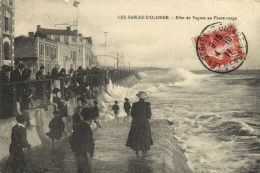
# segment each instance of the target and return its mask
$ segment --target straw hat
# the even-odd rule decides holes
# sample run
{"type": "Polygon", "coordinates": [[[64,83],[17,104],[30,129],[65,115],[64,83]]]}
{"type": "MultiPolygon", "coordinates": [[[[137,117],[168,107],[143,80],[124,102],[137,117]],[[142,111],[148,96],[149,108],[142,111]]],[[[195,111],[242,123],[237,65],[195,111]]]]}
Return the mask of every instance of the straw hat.
{"type": "Polygon", "coordinates": [[[141,99],[145,99],[149,98],[146,92],[142,91],[139,91],[138,94],[135,95],[141,99]]]}

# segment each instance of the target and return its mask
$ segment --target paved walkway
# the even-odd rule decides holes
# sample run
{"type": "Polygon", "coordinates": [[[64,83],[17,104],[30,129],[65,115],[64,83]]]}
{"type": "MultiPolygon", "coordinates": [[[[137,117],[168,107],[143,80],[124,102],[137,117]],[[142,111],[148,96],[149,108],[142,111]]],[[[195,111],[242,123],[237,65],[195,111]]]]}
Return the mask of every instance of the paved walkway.
{"type": "MultiPolygon", "coordinates": [[[[173,135],[168,135],[173,133],[170,128],[167,128],[167,122],[163,121],[159,122],[151,122],[153,137],[155,144],[151,149],[147,158],[146,159],[138,158],[136,157],[134,152],[125,146],[130,126],[130,120],[119,119],[121,120],[118,124],[114,119],[102,124],[102,129],[94,130],[95,146],[95,150],[93,162],[93,169],[94,173],[145,173],[182,172],[186,173],[190,172],[189,168],[181,162],[184,159],[178,147],[172,148],[169,142],[173,135]],[[174,167],[175,171],[169,169],[167,165],[167,159],[170,163],[174,157],[178,157],[178,161],[174,167]],[[169,154],[172,150],[176,150],[176,155],[169,154]]],[[[74,156],[69,146],[68,139],[63,139],[65,140],[55,142],[56,149],[54,153],[52,151],[50,146],[38,147],[31,150],[26,155],[28,162],[29,173],[77,173],[77,167],[74,156]]]]}

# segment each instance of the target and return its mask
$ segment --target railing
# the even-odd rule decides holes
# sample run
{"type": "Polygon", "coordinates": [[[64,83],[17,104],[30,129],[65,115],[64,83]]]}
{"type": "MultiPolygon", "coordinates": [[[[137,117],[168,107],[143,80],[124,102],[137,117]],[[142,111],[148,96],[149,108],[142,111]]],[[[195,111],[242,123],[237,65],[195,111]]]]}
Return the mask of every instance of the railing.
{"type": "MultiPolygon", "coordinates": [[[[81,76],[65,77],[60,77],[48,79],[38,80],[29,80],[16,82],[12,82],[7,84],[0,84],[0,88],[1,96],[2,97],[6,89],[8,89],[10,94],[11,94],[12,99],[12,103],[10,103],[12,108],[12,115],[16,109],[16,103],[18,99],[22,97],[24,91],[29,91],[29,89],[32,89],[36,94],[41,101],[40,105],[37,107],[43,108],[47,108],[48,104],[48,100],[47,96],[52,92],[52,89],[55,84],[59,83],[60,87],[60,89],[59,87],[61,99],[65,99],[65,91],[69,88],[65,86],[69,86],[80,87],[82,86],[85,87],[90,86],[88,87],[92,89],[94,87],[104,86],[108,84],[110,79],[113,83],[123,78],[136,73],[136,71],[125,71],[121,70],[117,72],[107,73],[102,72],[98,74],[94,74],[81,76]]],[[[2,99],[1,97],[1,101],[5,101],[2,99]]]]}

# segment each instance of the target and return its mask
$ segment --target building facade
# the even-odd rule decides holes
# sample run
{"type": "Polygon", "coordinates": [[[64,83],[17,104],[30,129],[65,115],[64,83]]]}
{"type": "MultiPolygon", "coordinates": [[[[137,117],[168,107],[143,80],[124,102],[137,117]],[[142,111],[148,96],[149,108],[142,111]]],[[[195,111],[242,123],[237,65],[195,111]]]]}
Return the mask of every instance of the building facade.
{"type": "Polygon", "coordinates": [[[75,69],[79,66],[81,66],[84,68],[93,66],[88,62],[91,62],[90,59],[93,58],[92,45],[93,47],[92,38],[90,37],[83,37],[82,34],[78,34],[78,36],[76,30],[72,31],[70,26],[69,28],[68,26],[65,30],[57,29],[49,29],[43,28],[42,29],[40,25],[37,25],[37,30],[34,36],[37,38],[37,37],[50,39],[51,40],[55,40],[59,45],[58,62],[61,63],[60,65],[66,68],[70,68],[75,69]]]}
{"type": "Polygon", "coordinates": [[[59,65],[67,70],[72,69],[77,69],[79,65],[85,68],[89,68],[93,67],[97,65],[96,58],[93,54],[92,49],[92,37],[84,37],[80,34],[76,37],[76,32],[71,30],[69,26],[66,30],[48,29],[42,28],[38,24],[36,33],[30,32],[29,31],[28,36],[20,36],[15,38],[15,59],[16,63],[21,62],[31,68],[34,74],[38,71],[41,65],[45,66],[45,74],[50,71],[57,65],[59,65]],[[77,47],[78,49],[78,55],[77,52],[77,47]],[[78,37],[78,42],[76,41],[78,37]]]}
{"type": "Polygon", "coordinates": [[[41,65],[45,66],[45,73],[50,72],[58,63],[58,44],[56,41],[43,38],[38,38],[40,37],[34,38],[33,32],[28,34],[30,35],[26,36],[20,36],[15,38],[15,48],[14,53],[15,57],[15,61],[16,65],[19,62],[23,63],[27,67],[32,69],[32,73],[36,73],[39,69],[41,65]]]}
{"type": "Polygon", "coordinates": [[[2,64],[14,65],[14,14],[15,10],[14,6],[15,4],[15,0],[1,0],[0,7],[0,18],[1,16],[0,25],[0,66],[4,65],[2,64]]]}

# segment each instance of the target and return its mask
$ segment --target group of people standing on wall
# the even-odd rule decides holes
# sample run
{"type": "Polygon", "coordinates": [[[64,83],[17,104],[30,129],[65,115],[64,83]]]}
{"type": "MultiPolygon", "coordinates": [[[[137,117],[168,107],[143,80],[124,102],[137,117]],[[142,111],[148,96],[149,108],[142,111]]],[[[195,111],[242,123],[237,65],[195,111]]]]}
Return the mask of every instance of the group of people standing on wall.
{"type": "MultiPolygon", "coordinates": [[[[99,122],[99,113],[98,102],[94,100],[91,104],[90,99],[94,99],[88,93],[87,89],[89,85],[89,80],[85,80],[82,67],[79,67],[78,70],[71,72],[75,78],[70,82],[65,83],[67,91],[73,94],[67,94],[67,97],[63,100],[56,96],[53,100],[55,103],[55,108],[53,113],[54,117],[49,124],[50,131],[45,134],[51,139],[53,147],[54,149],[54,140],[60,140],[65,130],[65,125],[62,118],[69,116],[66,100],[70,99],[71,97],[76,96],[79,103],[72,117],[72,125],[73,132],[70,137],[70,145],[78,163],[78,173],[92,172],[92,160],[94,153],[94,145],[93,133],[90,125],[91,125],[94,120],[98,128],[102,128],[99,122]]],[[[151,129],[149,121],[151,117],[151,112],[150,103],[145,101],[148,97],[146,93],[141,91],[136,95],[139,97],[139,101],[131,105],[128,98],[125,98],[124,108],[128,119],[131,114],[132,118],[131,127],[127,139],[126,146],[134,150],[137,156],[139,157],[142,151],[142,157],[146,157],[151,145],[153,145],[153,141],[151,135],[151,129]]],[[[18,113],[16,117],[17,123],[13,128],[11,134],[10,155],[7,163],[7,167],[11,167],[13,173],[20,169],[21,173],[26,171],[26,162],[23,151],[26,148],[30,149],[31,147],[27,140],[26,130],[33,127],[30,123],[30,119],[28,113],[21,111],[28,109],[30,101],[26,101],[26,105],[23,105],[22,100],[25,98],[29,99],[33,98],[32,94],[28,94],[28,87],[23,83],[19,83],[20,86],[17,92],[17,101],[21,105],[16,107],[18,113]]],[[[6,107],[2,101],[5,97],[9,88],[10,91],[9,82],[17,82],[31,79],[30,78],[31,73],[29,70],[25,70],[25,66],[22,64],[18,64],[15,70],[8,66],[3,66],[0,72],[1,80],[1,117],[3,112],[7,113],[5,109],[6,107]]],[[[36,80],[51,79],[49,83],[49,93],[56,93],[61,92],[54,85],[56,79],[60,77],[67,77],[66,70],[59,70],[59,66],[57,66],[52,70],[51,74],[43,75],[44,68],[42,65],[36,75],[36,80]]],[[[119,108],[117,100],[111,109],[114,111],[116,121],[119,121],[118,112],[119,114],[119,108]]],[[[101,74],[103,71],[96,68],[91,72],[92,75],[95,70],[95,74],[101,74]]],[[[36,86],[36,90],[42,86],[40,85],[36,86]]],[[[92,81],[92,85],[96,85],[92,81]]]]}
{"type": "Polygon", "coordinates": [[[49,79],[49,82],[46,83],[46,93],[47,99],[50,104],[51,100],[51,94],[56,94],[56,95],[60,92],[60,88],[58,83],[60,78],[72,77],[69,79],[65,79],[65,87],[66,92],[65,93],[67,97],[72,97],[71,95],[72,93],[80,97],[79,99],[83,99],[84,96],[94,94],[91,92],[91,88],[101,85],[105,85],[109,83],[109,79],[113,81],[114,76],[119,73],[115,70],[107,70],[95,67],[91,68],[92,69],[87,68],[85,69],[80,66],[76,69],[78,70],[71,69],[67,72],[65,68],[60,69],[60,65],[56,65],[51,71],[44,74],[45,68],[42,64],[39,70],[33,77],[32,69],[28,66],[26,66],[19,62],[14,70],[13,67],[6,65],[2,65],[0,72],[0,118],[4,119],[13,116],[13,110],[16,106],[16,102],[20,103],[21,110],[28,110],[31,106],[33,108],[32,99],[41,99],[43,90],[42,80],[49,79]],[[35,83],[28,84],[28,81],[35,78],[36,79],[35,83]],[[16,100],[13,99],[14,90],[15,88],[16,100]]]}
{"type": "Polygon", "coordinates": [[[20,103],[21,110],[25,110],[29,107],[29,103],[32,96],[31,91],[21,82],[29,79],[31,75],[31,71],[29,68],[25,68],[24,64],[18,64],[16,68],[13,71],[13,68],[4,64],[1,68],[0,75],[0,118],[7,118],[13,115],[13,111],[14,105],[15,104],[13,98],[13,89],[17,88],[16,89],[16,101],[20,102],[21,104],[20,103]],[[17,82],[16,87],[13,85],[9,84],[14,82],[17,82]]]}

